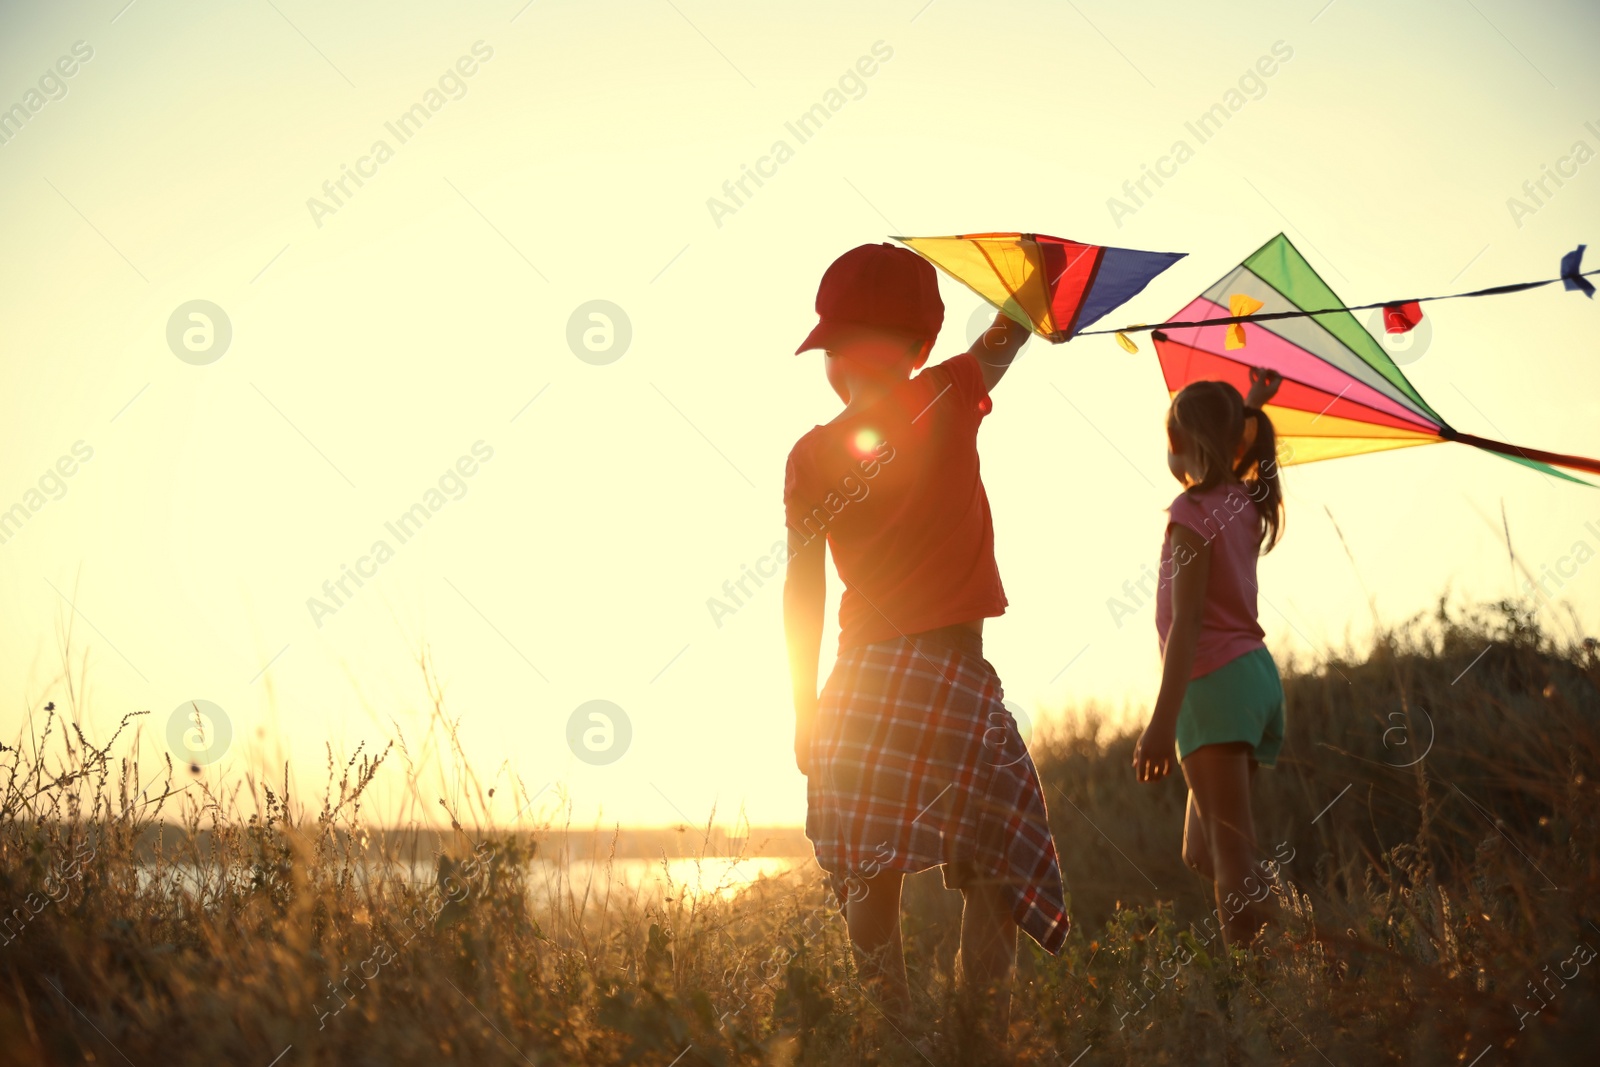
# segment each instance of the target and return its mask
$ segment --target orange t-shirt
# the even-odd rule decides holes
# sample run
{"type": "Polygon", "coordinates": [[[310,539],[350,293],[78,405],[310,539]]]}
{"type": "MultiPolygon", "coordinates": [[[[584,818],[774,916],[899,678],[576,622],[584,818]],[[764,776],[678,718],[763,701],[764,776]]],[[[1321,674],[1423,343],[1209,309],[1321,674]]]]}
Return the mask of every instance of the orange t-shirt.
{"type": "Polygon", "coordinates": [[[981,421],[992,407],[977,359],[968,352],[925,370],[864,411],[847,414],[802,436],[789,455],[783,492],[787,525],[805,537],[826,536],[844,587],[840,609],[840,651],[969,620],[1002,615],[1007,604],[995,560],[991,513],[980,475],[976,438],[981,421]]]}

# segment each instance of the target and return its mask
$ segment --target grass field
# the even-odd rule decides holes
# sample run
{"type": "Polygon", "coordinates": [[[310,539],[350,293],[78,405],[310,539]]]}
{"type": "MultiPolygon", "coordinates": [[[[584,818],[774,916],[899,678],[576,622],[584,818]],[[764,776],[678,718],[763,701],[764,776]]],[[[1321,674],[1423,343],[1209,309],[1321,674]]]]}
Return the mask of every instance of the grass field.
{"type": "Polygon", "coordinates": [[[327,796],[308,805],[262,779],[217,783],[178,767],[153,784],[134,778],[126,758],[137,717],[116,737],[92,744],[63,710],[36,711],[21,741],[0,753],[0,1062],[20,1064],[616,1064],[1077,1063],[1462,1064],[1589,1062],[1600,1043],[1600,790],[1600,654],[1557,619],[1507,604],[1437,613],[1381,635],[1372,648],[1284,666],[1291,724],[1283,761],[1259,776],[1256,812],[1263,851],[1286,861],[1269,907],[1277,921],[1252,951],[1225,952],[1206,930],[1209,901],[1180,860],[1182,781],[1139,787],[1129,771],[1134,736],[1105,728],[1090,709],[1049,721],[1033,738],[1068,884],[1075,931],[1059,959],[1023,945],[1008,1048],[978,1041],[952,1004],[958,898],[932,872],[908,880],[905,932],[920,1031],[890,1028],[855,986],[841,923],[826,906],[814,867],[766,880],[733,897],[672,891],[654,899],[609,889],[605,878],[563,880],[552,893],[530,894],[530,860],[542,834],[487,821],[488,799],[462,770],[437,848],[400,856],[361,814],[361,792],[379,776],[407,775],[410,752],[330,764],[327,796]],[[419,859],[435,872],[431,881],[406,877],[419,859]]]}

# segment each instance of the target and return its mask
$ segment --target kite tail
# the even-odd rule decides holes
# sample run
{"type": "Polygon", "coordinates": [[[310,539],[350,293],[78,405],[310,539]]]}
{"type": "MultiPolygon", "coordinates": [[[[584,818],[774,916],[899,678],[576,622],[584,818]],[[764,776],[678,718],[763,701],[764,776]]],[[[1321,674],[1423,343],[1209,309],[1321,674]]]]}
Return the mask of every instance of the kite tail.
{"type": "Polygon", "coordinates": [[[1579,456],[1555,453],[1536,449],[1524,448],[1456,431],[1455,433],[1442,436],[1486,450],[1515,458],[1525,459],[1581,471],[1600,476],[1600,460],[1579,456]]]}

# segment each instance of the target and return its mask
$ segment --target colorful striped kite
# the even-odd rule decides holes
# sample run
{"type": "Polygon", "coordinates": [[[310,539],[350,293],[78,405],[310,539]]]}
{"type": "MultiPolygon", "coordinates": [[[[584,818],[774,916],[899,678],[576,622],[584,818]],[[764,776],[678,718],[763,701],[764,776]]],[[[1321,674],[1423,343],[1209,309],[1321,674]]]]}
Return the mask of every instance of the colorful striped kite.
{"type": "MultiPolygon", "coordinates": [[[[1169,394],[1196,380],[1223,380],[1248,393],[1250,367],[1259,366],[1279,372],[1284,382],[1266,410],[1279,437],[1281,462],[1287,465],[1453,440],[1471,445],[1548,474],[1587,484],[1551,464],[1600,475],[1600,460],[1517,447],[1454,430],[1419,394],[1379,342],[1363,327],[1281,232],[1152,334],[1169,394]]],[[[1396,305],[1389,326],[1409,329],[1421,315],[1412,304],[1396,305]]],[[[1529,283],[1503,292],[1549,283],[1529,283]]],[[[1579,277],[1576,256],[1570,273],[1579,277]]]]}
{"type": "Polygon", "coordinates": [[[1052,343],[1063,343],[1144,289],[1150,281],[1182,257],[1184,253],[1160,253],[1086,244],[1046,235],[1014,233],[985,233],[940,237],[893,237],[1021,324],[1052,343]]]}

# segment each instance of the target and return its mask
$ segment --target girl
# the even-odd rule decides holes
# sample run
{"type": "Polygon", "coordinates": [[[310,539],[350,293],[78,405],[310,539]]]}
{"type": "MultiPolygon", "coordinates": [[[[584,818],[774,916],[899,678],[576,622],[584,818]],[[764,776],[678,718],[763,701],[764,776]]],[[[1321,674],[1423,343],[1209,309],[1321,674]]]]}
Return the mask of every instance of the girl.
{"type": "Polygon", "coordinates": [[[1158,584],[1156,619],[1163,657],[1162,683],[1152,716],[1134,751],[1134,770],[1140,782],[1159,782],[1179,760],[1189,789],[1183,844],[1184,862],[1212,883],[1227,943],[1253,938],[1262,921],[1251,903],[1265,897],[1255,867],[1257,844],[1250,803],[1250,786],[1255,767],[1274,764],[1284,738],[1283,691],[1257,619],[1256,561],[1282,536],[1284,510],[1272,423],[1260,409],[1282,383],[1277,373],[1254,368],[1247,402],[1233,385],[1216,381],[1192,382],[1174,397],[1167,416],[1168,468],[1184,488],[1169,509],[1158,584]]]}

